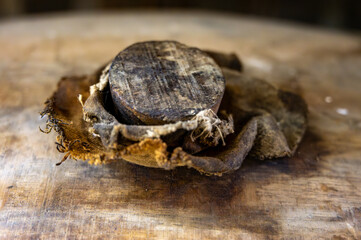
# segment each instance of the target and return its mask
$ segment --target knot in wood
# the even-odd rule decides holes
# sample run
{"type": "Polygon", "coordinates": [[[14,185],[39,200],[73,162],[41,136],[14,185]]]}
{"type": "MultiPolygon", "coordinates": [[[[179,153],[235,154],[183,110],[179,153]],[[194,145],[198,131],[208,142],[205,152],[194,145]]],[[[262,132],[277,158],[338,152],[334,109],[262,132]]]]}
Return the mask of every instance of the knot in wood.
{"type": "Polygon", "coordinates": [[[212,58],[198,48],[192,48],[174,41],[152,41],[137,43],[130,46],[118,54],[112,62],[109,73],[109,80],[111,95],[117,111],[123,121],[129,124],[161,124],[174,122],[189,119],[204,109],[211,109],[216,113],[223,96],[225,87],[225,81],[220,68],[212,58]]]}

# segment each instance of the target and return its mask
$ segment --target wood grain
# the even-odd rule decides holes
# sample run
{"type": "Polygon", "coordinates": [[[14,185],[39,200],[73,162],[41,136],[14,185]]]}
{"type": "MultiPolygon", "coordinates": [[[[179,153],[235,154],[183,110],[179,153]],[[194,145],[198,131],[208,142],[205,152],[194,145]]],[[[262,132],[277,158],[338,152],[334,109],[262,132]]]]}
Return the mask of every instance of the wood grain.
{"type": "Polygon", "coordinates": [[[188,120],[193,117],[199,112],[206,109],[211,109],[217,113],[225,88],[225,82],[220,68],[212,58],[198,48],[189,47],[174,41],[149,41],[134,44],[119,53],[112,62],[109,72],[109,81],[112,98],[120,114],[126,123],[133,124],[162,124],[175,122],[183,120],[188,120]]]}
{"type": "Polygon", "coordinates": [[[361,72],[361,38],[347,34],[235,16],[201,12],[143,13],[122,12],[109,14],[56,15],[1,22],[0,30],[0,239],[127,239],[356,239],[360,239],[361,219],[361,110],[360,106],[361,72]],[[120,50],[137,41],[174,39],[199,48],[237,53],[243,60],[244,70],[253,76],[265,79],[281,88],[302,94],[309,106],[309,129],[295,157],[268,161],[254,161],[248,158],[237,172],[220,178],[203,176],[192,170],[180,169],[171,172],[145,168],[121,162],[105,166],[90,166],[83,162],[67,161],[58,167],[54,166],[62,157],[54,148],[54,134],[45,135],[39,132],[38,126],[44,124],[38,115],[46,98],[50,96],[61,75],[88,74],[114,57],[120,50]]]}

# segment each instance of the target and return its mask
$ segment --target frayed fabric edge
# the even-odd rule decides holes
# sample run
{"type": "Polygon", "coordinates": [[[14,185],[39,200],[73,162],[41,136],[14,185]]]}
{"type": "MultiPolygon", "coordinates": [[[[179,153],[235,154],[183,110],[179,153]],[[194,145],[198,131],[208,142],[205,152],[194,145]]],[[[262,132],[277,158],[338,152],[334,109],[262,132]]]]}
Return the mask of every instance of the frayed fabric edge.
{"type": "Polygon", "coordinates": [[[102,142],[109,147],[117,145],[116,140],[119,138],[115,136],[120,135],[132,141],[141,141],[148,138],[160,138],[169,134],[171,134],[179,130],[191,131],[191,140],[195,142],[198,138],[204,143],[211,146],[216,146],[221,139],[223,145],[225,145],[224,137],[234,132],[234,125],[232,115],[229,115],[227,120],[221,120],[214,111],[210,109],[206,109],[199,112],[191,119],[186,121],[179,121],[175,123],[160,125],[130,125],[119,123],[117,119],[106,110],[102,104],[101,98],[102,98],[104,89],[109,85],[109,71],[111,64],[108,64],[103,70],[99,78],[99,82],[91,86],[90,87],[90,95],[87,100],[83,103],[81,94],[78,98],[83,108],[83,119],[94,126],[89,128],[89,130],[93,135],[101,138],[102,142]],[[107,132],[111,132],[111,135],[103,134],[105,128],[107,132]],[[93,109],[95,105],[97,109],[93,109]]]}

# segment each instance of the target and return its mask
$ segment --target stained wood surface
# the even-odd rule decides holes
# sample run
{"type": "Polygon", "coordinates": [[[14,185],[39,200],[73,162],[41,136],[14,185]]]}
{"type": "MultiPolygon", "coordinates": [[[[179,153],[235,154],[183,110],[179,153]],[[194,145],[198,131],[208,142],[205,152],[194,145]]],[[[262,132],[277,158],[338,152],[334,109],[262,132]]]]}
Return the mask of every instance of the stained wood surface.
{"type": "Polygon", "coordinates": [[[112,62],[109,72],[109,79],[110,89],[113,101],[117,107],[125,121],[130,124],[160,124],[176,122],[182,120],[188,120],[193,117],[199,112],[206,109],[211,109],[216,113],[218,109],[224,92],[225,86],[224,78],[220,68],[211,57],[197,48],[186,46],[183,44],[173,41],[150,41],[146,42],[136,43],[128,47],[119,53],[112,62]]]}
{"type": "Polygon", "coordinates": [[[47,16],[1,22],[0,28],[0,239],[101,239],[106,238],[161,239],[360,239],[361,219],[361,96],[361,48],[360,37],[301,26],[219,14],[194,12],[150,13],[120,12],[122,13],[47,16]],[[91,166],[83,162],[67,161],[58,167],[54,166],[61,158],[54,145],[55,134],[44,135],[39,132],[38,125],[44,125],[38,114],[45,100],[55,89],[59,78],[64,75],[87,74],[114,57],[120,50],[136,41],[174,39],[191,46],[236,53],[243,59],[244,70],[253,76],[265,79],[277,86],[301,94],[309,104],[309,127],[304,140],[294,157],[268,161],[247,160],[237,172],[220,178],[203,176],[192,170],[182,169],[167,171],[136,166],[122,161],[106,166],[91,166]]]}

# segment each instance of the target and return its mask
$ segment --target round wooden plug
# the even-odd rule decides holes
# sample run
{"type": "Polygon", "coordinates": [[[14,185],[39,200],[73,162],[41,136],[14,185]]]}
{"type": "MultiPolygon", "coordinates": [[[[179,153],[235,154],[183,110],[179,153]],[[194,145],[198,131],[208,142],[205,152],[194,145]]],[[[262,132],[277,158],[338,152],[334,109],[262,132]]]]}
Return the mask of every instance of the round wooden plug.
{"type": "Polygon", "coordinates": [[[187,120],[191,118],[199,112],[205,109],[211,109],[216,113],[218,109],[225,90],[225,81],[220,68],[211,57],[199,49],[186,46],[174,41],[151,41],[138,43],[130,46],[118,54],[112,62],[109,73],[109,81],[112,98],[118,114],[122,119],[123,122],[130,124],[145,124],[145,125],[170,123],[182,120],[187,120]]]}

